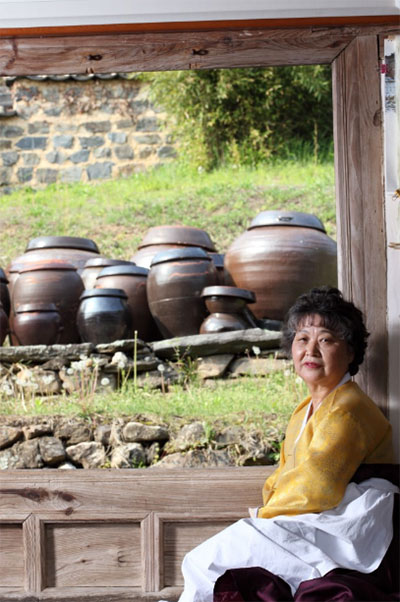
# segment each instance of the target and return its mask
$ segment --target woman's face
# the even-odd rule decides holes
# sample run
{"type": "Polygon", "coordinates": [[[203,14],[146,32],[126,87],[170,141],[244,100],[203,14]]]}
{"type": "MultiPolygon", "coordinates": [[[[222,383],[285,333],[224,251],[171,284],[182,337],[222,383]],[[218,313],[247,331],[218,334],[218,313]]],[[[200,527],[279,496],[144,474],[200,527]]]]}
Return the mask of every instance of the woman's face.
{"type": "Polygon", "coordinates": [[[323,320],[317,313],[305,318],[299,325],[292,346],[292,355],[296,373],[304,380],[311,392],[319,387],[330,390],[335,387],[347,371],[349,365],[354,358],[354,354],[344,340],[338,338],[335,333],[323,326],[323,320]]]}

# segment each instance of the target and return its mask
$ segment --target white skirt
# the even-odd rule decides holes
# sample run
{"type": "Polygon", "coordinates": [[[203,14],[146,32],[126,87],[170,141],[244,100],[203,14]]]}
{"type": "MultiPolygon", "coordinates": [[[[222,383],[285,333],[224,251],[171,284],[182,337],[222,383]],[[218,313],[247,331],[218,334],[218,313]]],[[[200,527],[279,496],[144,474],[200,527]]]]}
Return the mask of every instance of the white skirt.
{"type": "Polygon", "coordinates": [[[340,504],[335,508],[316,514],[312,513],[293,516],[278,516],[270,519],[248,518],[240,520],[201,544],[185,556],[182,567],[186,586],[178,602],[212,602],[214,583],[227,569],[250,567],[261,567],[277,575],[286,581],[294,594],[302,581],[321,577],[334,568],[352,569],[365,573],[373,572],[380,564],[390,544],[393,534],[392,518],[394,493],[400,490],[387,480],[372,478],[358,484],[350,483],[340,504]]]}

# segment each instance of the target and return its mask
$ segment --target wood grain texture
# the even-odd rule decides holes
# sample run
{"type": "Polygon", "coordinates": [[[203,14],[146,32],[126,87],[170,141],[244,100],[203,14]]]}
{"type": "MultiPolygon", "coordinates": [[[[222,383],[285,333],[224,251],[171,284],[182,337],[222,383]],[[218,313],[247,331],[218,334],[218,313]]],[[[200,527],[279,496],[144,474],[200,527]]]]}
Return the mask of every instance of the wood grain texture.
{"type": "Polygon", "coordinates": [[[45,556],[44,543],[44,537],[43,524],[39,516],[31,514],[27,518],[23,524],[23,538],[25,573],[25,588],[28,593],[40,593],[44,587],[45,556]]]}
{"type": "Polygon", "coordinates": [[[22,523],[18,524],[0,524],[0,592],[2,587],[17,587],[21,588],[21,583],[23,583],[24,569],[23,539],[22,530],[22,523]]]}
{"type": "Polygon", "coordinates": [[[216,68],[302,64],[331,63],[357,34],[357,27],[324,28],[305,27],[284,29],[258,29],[148,33],[128,33],[86,36],[4,38],[0,39],[0,75],[54,74],[65,73],[97,73],[216,68]]]}
{"type": "Polygon", "coordinates": [[[371,333],[367,354],[356,380],[364,390],[386,413],[387,407],[387,337],[386,314],[387,299],[386,294],[386,259],[384,213],[383,154],[382,137],[382,113],[380,85],[379,42],[377,36],[360,36],[352,42],[333,64],[335,160],[337,195],[337,218],[339,259],[339,285],[344,293],[363,311],[368,329],[371,333]]]}

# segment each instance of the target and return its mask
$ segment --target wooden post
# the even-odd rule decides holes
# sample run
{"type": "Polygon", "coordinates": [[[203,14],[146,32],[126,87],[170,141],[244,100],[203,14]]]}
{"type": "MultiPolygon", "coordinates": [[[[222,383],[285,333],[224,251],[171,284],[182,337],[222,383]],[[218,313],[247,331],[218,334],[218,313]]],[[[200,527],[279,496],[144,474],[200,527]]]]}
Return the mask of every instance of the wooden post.
{"type": "Polygon", "coordinates": [[[378,37],[374,35],[356,37],[333,63],[333,96],[337,214],[339,261],[339,285],[345,296],[350,299],[363,311],[368,329],[371,333],[366,357],[357,376],[357,380],[365,392],[387,413],[388,363],[386,256],[386,244],[384,212],[382,113],[380,85],[380,67],[378,51],[378,37]]]}

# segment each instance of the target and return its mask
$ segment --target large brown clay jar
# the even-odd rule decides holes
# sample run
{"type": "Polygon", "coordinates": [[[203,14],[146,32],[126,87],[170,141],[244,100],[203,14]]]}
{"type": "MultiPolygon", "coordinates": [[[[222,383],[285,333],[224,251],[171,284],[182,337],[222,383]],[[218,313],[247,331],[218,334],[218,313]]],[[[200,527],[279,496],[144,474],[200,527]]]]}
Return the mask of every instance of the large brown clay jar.
{"type": "Polygon", "coordinates": [[[9,332],[9,323],[8,318],[6,312],[5,312],[2,304],[0,300],[0,346],[3,345],[4,341],[6,337],[9,332]]]}
{"type": "Polygon", "coordinates": [[[148,269],[139,266],[131,265],[119,265],[104,268],[97,277],[96,282],[96,288],[118,288],[123,290],[127,295],[127,302],[132,318],[132,327],[133,331],[137,331],[137,337],[145,341],[155,340],[160,337],[149,308],[147,297],[147,278],[149,273],[148,269]]]}
{"type": "Polygon", "coordinates": [[[62,334],[63,328],[60,315],[54,303],[41,303],[38,302],[21,305],[17,308],[13,317],[13,322],[12,337],[17,341],[18,345],[51,345],[59,342],[62,334]]]}
{"type": "Polygon", "coordinates": [[[213,242],[207,232],[201,229],[194,227],[178,225],[164,225],[150,228],[140,244],[136,253],[132,256],[131,260],[143,267],[150,268],[151,262],[154,256],[158,253],[162,251],[174,248],[191,247],[199,247],[207,251],[215,252],[216,250],[213,242]]]}
{"type": "Polygon", "coordinates": [[[12,289],[19,272],[23,268],[39,261],[49,261],[57,260],[67,262],[73,265],[77,270],[79,274],[83,271],[84,266],[88,259],[99,256],[99,250],[96,243],[90,239],[78,237],[64,236],[42,236],[30,240],[25,250],[24,254],[14,259],[8,268],[10,284],[10,289],[12,289]]]}
{"type": "Polygon", "coordinates": [[[204,302],[201,296],[201,291],[207,286],[211,286],[217,284],[217,274],[215,266],[207,252],[199,248],[188,247],[184,249],[172,249],[158,253],[153,259],[147,282],[147,293],[150,310],[162,335],[166,338],[189,335],[198,333],[200,326],[207,314],[204,302]]]}
{"type": "Polygon", "coordinates": [[[77,323],[82,341],[98,344],[133,338],[131,315],[127,303],[127,295],[123,290],[111,288],[97,289],[86,290],[82,293],[77,318],[77,323]]]}
{"type": "Polygon", "coordinates": [[[209,334],[246,329],[254,327],[254,325],[249,318],[247,307],[247,303],[254,303],[255,299],[254,294],[250,291],[229,286],[210,286],[203,290],[201,295],[205,302],[206,307],[210,314],[202,323],[200,329],[200,334],[209,334]]]}
{"type": "Polygon", "coordinates": [[[9,282],[3,269],[0,267],[0,301],[3,305],[3,309],[8,317],[10,313],[10,296],[8,286],[8,282],[9,282]]]}
{"type": "Polygon", "coordinates": [[[104,257],[97,257],[89,259],[85,264],[81,275],[85,288],[86,289],[92,289],[96,287],[96,279],[99,274],[104,268],[112,266],[125,265],[134,266],[135,264],[130,261],[120,259],[116,259],[104,257]]]}
{"type": "MultiPolygon", "coordinates": [[[[84,288],[82,280],[74,266],[65,262],[53,262],[33,264],[22,268],[13,288],[12,299],[12,315],[22,305],[33,303],[54,303],[60,315],[63,329],[59,339],[59,343],[75,343],[80,341],[76,321],[76,316],[79,304],[79,299],[84,288]]],[[[16,340],[13,344],[19,344],[16,340]]]]}
{"type": "Polygon", "coordinates": [[[322,223],[316,216],[304,213],[284,211],[266,211],[259,214],[252,222],[248,230],[234,241],[225,255],[225,266],[235,286],[255,291],[256,302],[251,308],[257,318],[283,319],[287,311],[299,295],[316,286],[326,285],[337,286],[337,243],[327,235],[322,223]]]}

